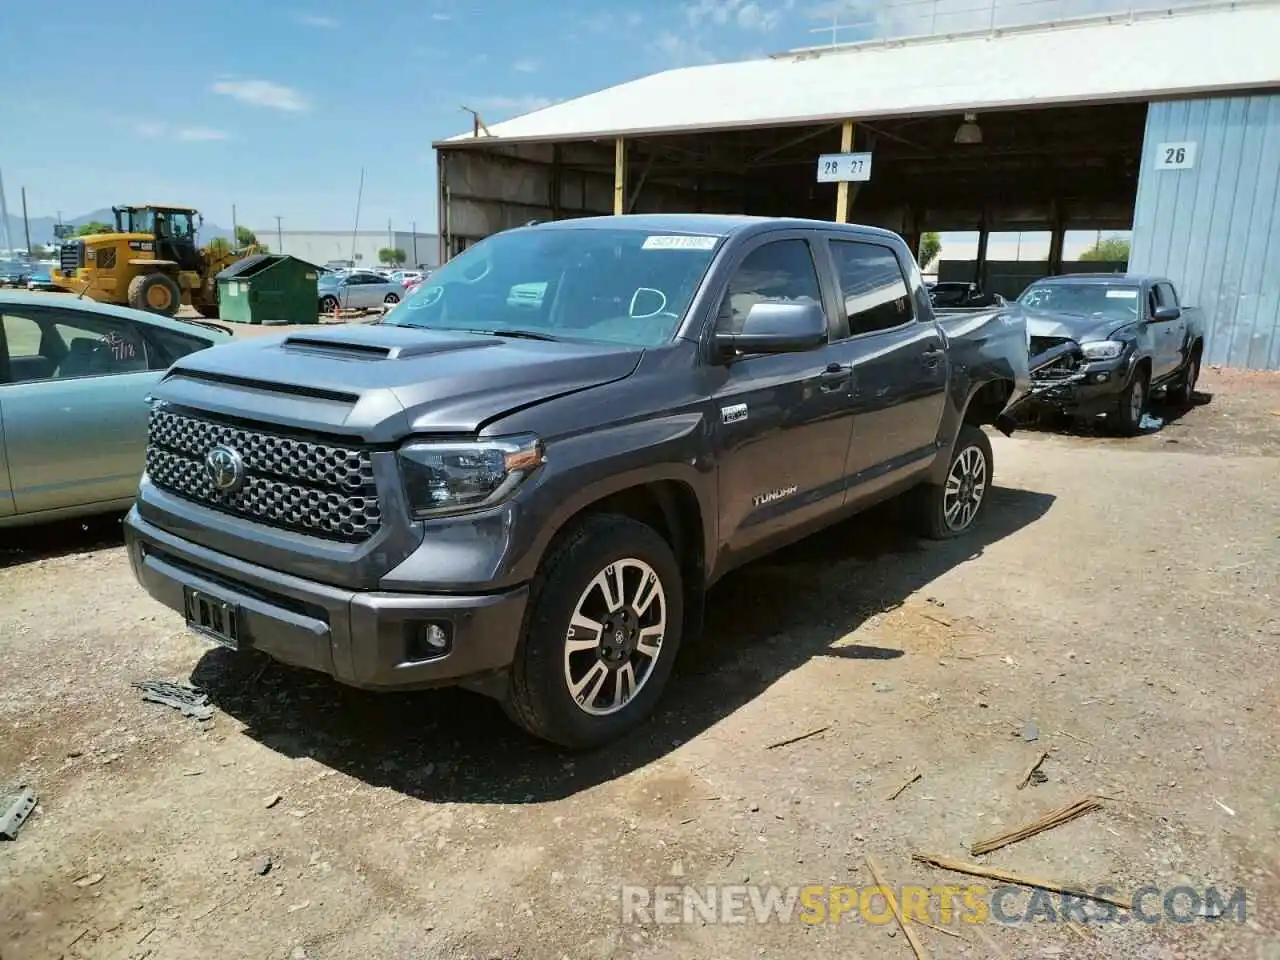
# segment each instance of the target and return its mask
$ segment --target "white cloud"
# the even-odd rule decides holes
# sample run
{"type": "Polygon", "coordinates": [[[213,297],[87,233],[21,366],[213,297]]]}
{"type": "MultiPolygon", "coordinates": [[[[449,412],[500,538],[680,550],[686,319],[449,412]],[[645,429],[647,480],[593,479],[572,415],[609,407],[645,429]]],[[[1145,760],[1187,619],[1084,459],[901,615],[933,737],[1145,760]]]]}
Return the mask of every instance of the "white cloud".
{"type": "Polygon", "coordinates": [[[211,88],[212,92],[231,97],[243,103],[279,110],[293,112],[301,112],[310,109],[310,105],[299,92],[289,87],[265,80],[250,79],[248,80],[223,80],[214,83],[211,88]]]}
{"type": "Polygon", "coordinates": [[[768,32],[774,30],[794,7],[796,0],[787,0],[774,4],[763,3],[758,0],[695,0],[684,7],[684,14],[690,26],[696,28],[704,26],[721,27],[735,25],[740,29],[753,32],[768,32]]]}
{"type": "Polygon", "coordinates": [[[129,124],[136,135],[145,139],[164,139],[188,142],[208,142],[228,140],[231,136],[225,131],[212,128],[195,126],[174,128],[153,121],[139,120],[129,124]]]}
{"type": "Polygon", "coordinates": [[[447,22],[453,19],[449,14],[438,12],[431,14],[431,20],[439,22],[447,22]]]}
{"type": "MultiPolygon", "coordinates": [[[[536,111],[551,105],[554,101],[549,98],[538,96],[479,96],[464,100],[465,105],[482,112],[482,116],[487,111],[506,116],[517,116],[536,111]]],[[[489,123],[490,117],[483,117],[489,123]]]]}
{"type": "Polygon", "coordinates": [[[222,141],[230,138],[226,131],[202,127],[186,127],[177,130],[177,138],[182,141],[195,142],[222,141]]]}
{"type": "Polygon", "coordinates": [[[301,13],[296,15],[296,20],[301,24],[308,26],[325,29],[335,29],[340,26],[340,22],[335,18],[325,15],[317,14],[301,13]]]}
{"type": "Polygon", "coordinates": [[[517,72],[526,73],[532,73],[537,72],[540,68],[540,61],[529,59],[516,60],[512,65],[512,69],[517,72]]]}
{"type": "Polygon", "coordinates": [[[689,66],[715,63],[719,58],[707,49],[696,36],[688,34],[679,34],[667,31],[659,34],[653,42],[653,46],[658,55],[671,66],[689,66]]]}

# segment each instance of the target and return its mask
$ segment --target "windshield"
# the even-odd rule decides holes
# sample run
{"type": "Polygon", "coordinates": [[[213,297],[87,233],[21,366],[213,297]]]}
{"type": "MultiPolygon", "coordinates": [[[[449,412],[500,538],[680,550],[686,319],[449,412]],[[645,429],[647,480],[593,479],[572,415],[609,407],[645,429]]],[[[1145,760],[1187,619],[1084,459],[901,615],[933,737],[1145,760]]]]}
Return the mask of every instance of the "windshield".
{"type": "Polygon", "coordinates": [[[468,249],[435,272],[408,296],[394,314],[396,324],[434,329],[523,332],[553,338],[577,339],[646,347],[664,344],[672,339],[719,243],[719,237],[657,235],[633,229],[554,228],[497,234],[468,249]]]}
{"type": "Polygon", "coordinates": [[[1029,309],[1066,313],[1089,317],[1095,316],[1124,321],[1138,319],[1139,291],[1137,285],[1115,285],[1100,283],[1056,283],[1033,285],[1023,292],[1018,302],[1029,309]]]}

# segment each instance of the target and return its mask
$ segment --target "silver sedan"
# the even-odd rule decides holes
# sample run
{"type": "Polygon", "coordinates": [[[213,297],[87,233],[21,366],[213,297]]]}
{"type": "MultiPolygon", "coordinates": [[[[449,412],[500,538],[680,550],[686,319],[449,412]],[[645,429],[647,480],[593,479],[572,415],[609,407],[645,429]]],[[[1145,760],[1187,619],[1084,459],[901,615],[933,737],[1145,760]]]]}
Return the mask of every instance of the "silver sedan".
{"type": "Polygon", "coordinates": [[[360,309],[384,306],[390,307],[399,302],[404,293],[402,286],[397,282],[371,271],[350,271],[342,274],[322,274],[318,283],[319,307],[321,313],[331,313],[337,309],[360,309]]]}

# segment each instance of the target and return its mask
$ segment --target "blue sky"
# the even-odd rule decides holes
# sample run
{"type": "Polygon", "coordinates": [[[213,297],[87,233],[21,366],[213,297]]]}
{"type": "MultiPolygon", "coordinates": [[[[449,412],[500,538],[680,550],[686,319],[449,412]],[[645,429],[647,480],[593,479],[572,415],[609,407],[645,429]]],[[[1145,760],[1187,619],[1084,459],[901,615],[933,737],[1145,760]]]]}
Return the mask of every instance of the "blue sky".
{"type": "Polygon", "coordinates": [[[984,3],[996,3],[1002,20],[1072,14],[1126,4],[1122,0],[1008,0],[562,0],[554,4],[507,0],[390,0],[378,3],[220,0],[216,4],[64,1],[54,7],[33,3],[6,4],[0,45],[0,165],[11,213],[17,213],[18,187],[26,187],[30,215],[73,217],[123,201],[189,203],[201,209],[208,221],[229,228],[234,203],[239,223],[272,231],[278,214],[285,229],[349,229],[361,170],[367,171],[361,226],[435,229],[435,162],[430,143],[470,128],[464,104],[493,122],[666,68],[748,57],[831,41],[832,7],[841,7],[839,40],[972,26],[984,3]]]}
{"type": "Polygon", "coordinates": [[[119,202],[184,202],[200,207],[208,220],[228,227],[234,202],[240,223],[264,229],[281,216],[286,229],[347,228],[353,218],[360,168],[367,169],[362,225],[435,228],[434,159],[430,143],[470,127],[464,104],[493,122],[657,70],[712,59],[731,59],[812,43],[814,22],[795,0],[652,0],[640,3],[578,0],[534,4],[523,0],[425,0],[371,4],[341,0],[294,5],[286,0],[222,0],[215,4],[64,1],[54,14],[42,4],[6,5],[0,51],[0,169],[14,214],[19,186],[26,186],[30,214],[74,216],[119,202]]]}

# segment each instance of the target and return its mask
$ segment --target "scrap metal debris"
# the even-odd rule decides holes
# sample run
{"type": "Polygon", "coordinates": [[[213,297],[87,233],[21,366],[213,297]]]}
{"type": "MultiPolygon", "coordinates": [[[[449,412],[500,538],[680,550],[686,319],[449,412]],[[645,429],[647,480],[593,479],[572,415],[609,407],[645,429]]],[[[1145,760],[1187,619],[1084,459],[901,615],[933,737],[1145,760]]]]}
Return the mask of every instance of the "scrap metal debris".
{"type": "Polygon", "coordinates": [[[892,888],[884,882],[883,873],[877,861],[871,854],[866,854],[865,859],[868,868],[880,892],[887,902],[901,929],[918,960],[929,960],[929,955],[916,936],[909,923],[903,916],[892,888]]]}
{"type": "Polygon", "coordinates": [[[799,735],[767,745],[765,749],[772,750],[796,743],[818,735],[825,732],[831,728],[831,723],[799,735]]]}
{"type": "Polygon", "coordinates": [[[1054,810],[1035,820],[993,837],[975,842],[970,848],[970,853],[975,856],[980,856],[1064,824],[1102,807],[1103,801],[1099,796],[1094,795],[1081,798],[1068,805],[1054,810]]]}
{"type": "Polygon", "coordinates": [[[93,873],[81,876],[73,881],[74,885],[78,887],[85,888],[96,885],[105,879],[105,874],[100,873],[93,873]]]}
{"type": "Polygon", "coordinates": [[[22,787],[16,797],[10,799],[7,803],[0,801],[0,838],[8,840],[16,840],[22,826],[36,806],[37,800],[36,794],[28,787],[22,787]]]}
{"type": "Polygon", "coordinates": [[[998,869],[956,860],[933,854],[915,853],[911,858],[918,862],[954,872],[991,879],[1112,904],[1126,910],[1132,910],[1132,900],[1121,895],[1112,896],[1101,892],[1106,888],[1090,891],[1080,886],[1073,886],[998,869]]]}
{"type": "Polygon", "coordinates": [[[215,711],[209,700],[208,695],[199,689],[166,681],[147,680],[133,682],[132,686],[142,691],[142,700],[169,706],[180,711],[184,715],[200,721],[211,719],[215,711]]]}
{"type": "Polygon", "coordinates": [[[890,801],[895,799],[916,782],[922,779],[923,774],[920,772],[916,772],[886,798],[890,801]]]}
{"type": "Polygon", "coordinates": [[[1039,778],[1034,782],[1044,782],[1048,779],[1039,769],[1040,765],[1048,758],[1049,753],[1043,750],[1028,768],[1020,779],[1017,784],[1017,789],[1024,789],[1039,773],[1039,778]]]}
{"type": "Polygon", "coordinates": [[[1024,742],[1033,742],[1039,739],[1039,732],[1038,725],[1033,721],[1029,721],[1022,729],[1020,734],[1021,738],[1024,742]]]}

